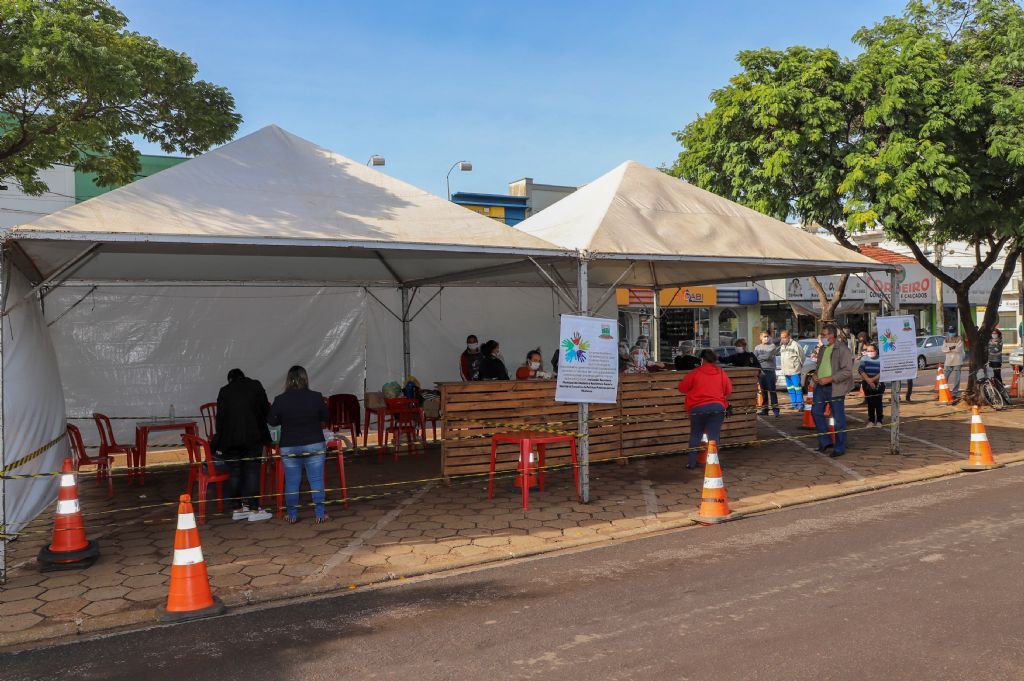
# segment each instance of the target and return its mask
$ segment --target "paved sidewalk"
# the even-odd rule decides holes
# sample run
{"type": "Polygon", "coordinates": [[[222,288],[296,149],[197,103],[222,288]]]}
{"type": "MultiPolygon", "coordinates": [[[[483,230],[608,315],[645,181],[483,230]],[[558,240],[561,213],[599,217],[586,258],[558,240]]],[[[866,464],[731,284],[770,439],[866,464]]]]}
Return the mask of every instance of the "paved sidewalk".
{"type": "MultiPolygon", "coordinates": [[[[592,503],[583,505],[574,498],[569,470],[550,472],[545,492],[531,492],[529,513],[522,512],[520,495],[508,477],[499,481],[495,500],[487,500],[486,478],[424,482],[440,469],[437,450],[426,454],[378,464],[375,456],[357,457],[346,464],[353,502],[348,509],[331,505],[332,522],[313,526],[308,508],[298,526],[277,518],[263,523],[232,522],[229,517],[213,515],[200,532],[213,587],[230,607],[360,585],[685,526],[700,500],[702,473],[684,470],[682,456],[666,456],[592,467],[592,503]],[[398,484],[380,484],[402,475],[398,484]]],[[[0,646],[17,646],[36,641],[153,621],[153,610],[166,596],[176,517],[174,501],[183,485],[184,469],[178,468],[149,476],[145,488],[129,487],[118,477],[118,496],[108,502],[92,477],[83,473],[79,485],[89,536],[101,543],[102,559],[86,571],[39,574],[34,557],[48,540],[53,512],[44,513],[11,548],[9,582],[0,589],[0,646]]],[[[733,510],[753,513],[957,472],[966,455],[969,438],[969,412],[925,402],[904,406],[904,454],[898,457],[888,454],[889,430],[864,428],[864,410],[851,398],[851,451],[835,461],[812,452],[815,441],[799,428],[800,418],[795,412],[761,420],[762,445],[723,449],[721,456],[733,510]]],[[[1005,462],[1024,460],[1024,434],[1019,411],[983,414],[997,458],[1005,462]]],[[[328,462],[328,486],[337,486],[335,466],[328,462]]]]}

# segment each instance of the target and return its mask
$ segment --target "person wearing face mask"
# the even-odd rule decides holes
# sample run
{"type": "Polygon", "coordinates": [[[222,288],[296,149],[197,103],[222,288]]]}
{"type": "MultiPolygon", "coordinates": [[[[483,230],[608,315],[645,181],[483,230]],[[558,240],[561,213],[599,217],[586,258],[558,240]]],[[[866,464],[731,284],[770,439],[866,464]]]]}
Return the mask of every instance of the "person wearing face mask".
{"type": "Polygon", "coordinates": [[[550,379],[552,375],[544,371],[542,365],[542,356],[539,348],[529,352],[524,363],[516,370],[516,380],[546,379],[550,379]]]}
{"type": "Polygon", "coordinates": [[[795,410],[803,410],[803,396],[801,382],[801,370],[805,360],[803,348],[799,343],[793,340],[788,330],[783,330],[780,334],[779,354],[781,359],[781,369],[785,379],[792,407],[795,410]]]}
{"type": "Polygon", "coordinates": [[[945,354],[945,362],[944,366],[946,379],[951,391],[952,396],[955,400],[959,399],[961,376],[964,354],[964,342],[955,332],[952,328],[947,331],[947,337],[941,349],[945,354]]]}
{"type": "Polygon", "coordinates": [[[854,358],[847,345],[837,341],[837,330],[834,324],[826,324],[823,329],[825,343],[819,350],[813,385],[814,397],[812,411],[819,442],[818,453],[825,453],[829,448],[834,448],[830,456],[834,458],[845,454],[847,446],[845,407],[845,397],[853,386],[853,376],[854,358]],[[828,431],[829,421],[825,413],[825,405],[830,405],[835,424],[836,435],[834,445],[828,431]]]}
{"type": "Polygon", "coordinates": [[[494,340],[488,340],[481,348],[483,357],[481,361],[479,375],[479,380],[509,380],[509,376],[501,354],[499,343],[494,340]]]}
{"type": "Polygon", "coordinates": [[[1002,378],[1001,371],[1002,361],[1003,341],[1000,329],[993,329],[991,337],[988,344],[989,361],[989,365],[993,370],[994,377],[1002,384],[1002,378]]]}
{"type": "Polygon", "coordinates": [[[480,380],[479,374],[481,361],[483,356],[480,350],[480,345],[476,336],[471,334],[466,339],[467,346],[460,358],[460,373],[463,381],[473,381],[480,380]]]}
{"type": "Polygon", "coordinates": [[[618,344],[618,367],[620,373],[626,372],[630,363],[630,350],[627,341],[620,341],[618,344]]]}
{"type": "Polygon", "coordinates": [[[760,336],[761,343],[754,348],[754,354],[757,359],[760,371],[758,380],[764,399],[764,407],[760,414],[767,417],[769,404],[775,417],[779,417],[780,413],[776,383],[777,379],[775,367],[775,358],[780,354],[780,347],[773,342],[769,332],[763,332],[760,336]]]}
{"type": "Polygon", "coordinates": [[[626,372],[630,374],[636,374],[647,373],[651,370],[657,371],[665,368],[665,364],[658,362],[653,362],[650,357],[648,346],[648,339],[644,336],[639,336],[635,345],[630,351],[626,372]]]}
{"type": "Polygon", "coordinates": [[[858,370],[861,379],[867,405],[869,427],[882,427],[884,414],[883,395],[886,385],[880,381],[880,366],[877,349],[873,344],[867,343],[858,370]]]}

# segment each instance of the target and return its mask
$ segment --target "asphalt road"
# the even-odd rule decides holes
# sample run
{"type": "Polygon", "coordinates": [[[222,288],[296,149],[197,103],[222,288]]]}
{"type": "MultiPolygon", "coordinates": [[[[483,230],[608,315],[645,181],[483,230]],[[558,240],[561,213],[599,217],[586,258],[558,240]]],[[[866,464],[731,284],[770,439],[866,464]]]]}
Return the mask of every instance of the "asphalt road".
{"type": "Polygon", "coordinates": [[[0,660],[0,677],[6,681],[46,679],[304,680],[339,679],[683,679],[715,681],[861,679],[930,680],[1024,679],[1024,622],[1021,618],[1024,532],[1024,465],[791,509],[715,527],[689,529],[646,539],[336,597],[7,656],[0,660]]]}

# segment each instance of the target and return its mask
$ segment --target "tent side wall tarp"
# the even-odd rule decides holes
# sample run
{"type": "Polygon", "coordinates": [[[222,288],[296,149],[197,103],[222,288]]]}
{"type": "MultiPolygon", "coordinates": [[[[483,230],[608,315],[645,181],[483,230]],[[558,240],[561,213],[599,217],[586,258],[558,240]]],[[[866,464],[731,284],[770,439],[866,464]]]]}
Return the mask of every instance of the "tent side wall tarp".
{"type": "MultiPolygon", "coordinates": [[[[2,469],[5,475],[28,475],[59,470],[62,460],[69,455],[65,427],[65,406],[60,373],[56,356],[38,301],[33,298],[13,309],[3,320],[2,360],[3,364],[3,445],[2,469]]],[[[55,499],[58,483],[57,477],[4,480],[3,502],[5,534],[16,533],[55,499]]],[[[29,292],[30,286],[24,275],[5,260],[0,268],[4,285],[9,287],[6,298],[9,309],[29,292]]]]}

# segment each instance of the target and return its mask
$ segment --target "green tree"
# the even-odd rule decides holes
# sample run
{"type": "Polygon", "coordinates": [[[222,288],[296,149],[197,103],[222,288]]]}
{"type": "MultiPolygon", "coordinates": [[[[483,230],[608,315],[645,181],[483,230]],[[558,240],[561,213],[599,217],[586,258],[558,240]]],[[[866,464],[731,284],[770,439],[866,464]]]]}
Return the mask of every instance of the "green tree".
{"type": "Polygon", "coordinates": [[[998,304],[1024,246],[1024,11],[1014,0],[938,0],[910,2],[902,16],[888,17],[853,36],[863,51],[852,60],[839,57],[834,51],[797,48],[740,53],[743,72],[711,97],[716,107],[676,135],[684,148],[672,172],[777,216],[786,211],[828,227],[845,223],[842,234],[880,227],[907,246],[926,269],[955,292],[972,355],[968,391],[974,395],[974,373],[988,362],[987,339],[998,322],[998,304]],[[969,242],[975,254],[975,264],[961,280],[939,267],[925,255],[926,245],[955,242],[969,242]],[[980,325],[971,315],[969,289],[1005,255],[980,325]]]}
{"type": "MultiPolygon", "coordinates": [[[[743,70],[724,87],[712,92],[713,109],[674,135],[684,148],[669,173],[781,220],[796,216],[803,224],[821,226],[846,248],[858,250],[845,225],[844,198],[836,189],[847,173],[844,160],[851,147],[853,117],[845,91],[852,66],[833,50],[792,47],[785,50],[760,49],[740,52],[737,60],[743,70]]],[[[843,275],[831,296],[816,277],[809,279],[821,303],[823,322],[835,321],[835,310],[845,291],[849,275],[843,275]]]]}
{"type": "Polygon", "coordinates": [[[105,0],[5,0],[0,3],[0,179],[15,179],[27,193],[38,194],[47,190],[37,171],[56,164],[72,165],[78,170],[95,172],[101,185],[129,183],[139,171],[138,155],[130,139],[134,136],[159,144],[164,151],[195,155],[232,138],[242,118],[234,110],[234,99],[225,88],[197,79],[197,65],[186,55],[161,46],[153,39],[125,29],[129,20],[105,0]]]}

